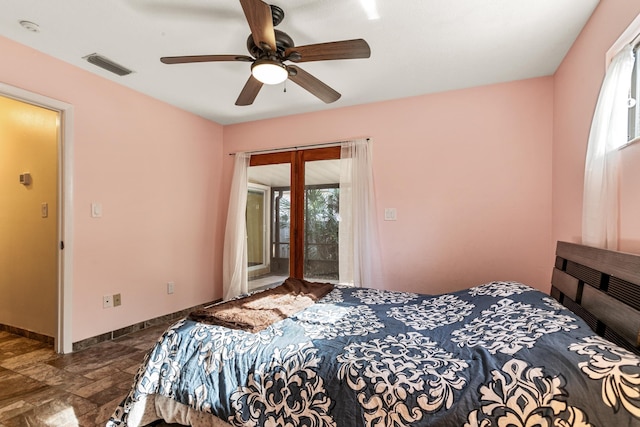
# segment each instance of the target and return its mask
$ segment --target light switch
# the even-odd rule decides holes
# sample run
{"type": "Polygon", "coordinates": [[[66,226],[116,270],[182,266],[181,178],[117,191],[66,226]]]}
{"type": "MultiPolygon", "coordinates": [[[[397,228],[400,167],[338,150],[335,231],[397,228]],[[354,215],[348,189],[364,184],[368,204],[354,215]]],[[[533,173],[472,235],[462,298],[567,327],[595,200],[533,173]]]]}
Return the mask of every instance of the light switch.
{"type": "Polygon", "coordinates": [[[387,221],[396,221],[397,219],[396,208],[385,208],[384,215],[384,220],[387,221]]]}
{"type": "Polygon", "coordinates": [[[41,203],[41,217],[43,218],[47,218],[48,216],[48,203],[44,202],[45,203],[41,203]]]}
{"type": "Polygon", "coordinates": [[[102,217],[102,207],[101,203],[99,203],[93,202],[91,205],[91,217],[95,218],[99,218],[102,217]]]}
{"type": "Polygon", "coordinates": [[[29,173],[19,174],[19,180],[20,184],[27,186],[31,185],[32,180],[31,178],[31,174],[29,173]]]}

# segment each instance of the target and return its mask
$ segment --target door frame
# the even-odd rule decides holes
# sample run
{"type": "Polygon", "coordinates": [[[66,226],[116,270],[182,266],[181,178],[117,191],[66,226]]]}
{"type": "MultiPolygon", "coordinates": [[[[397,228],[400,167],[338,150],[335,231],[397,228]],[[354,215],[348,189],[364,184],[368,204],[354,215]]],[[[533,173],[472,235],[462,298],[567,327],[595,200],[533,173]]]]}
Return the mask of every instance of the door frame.
{"type": "Polygon", "coordinates": [[[248,266],[248,270],[249,272],[257,270],[266,269],[270,268],[270,242],[271,226],[270,221],[271,203],[271,192],[270,187],[264,185],[248,182],[248,192],[254,191],[255,192],[259,192],[263,194],[263,213],[262,217],[263,227],[263,234],[262,238],[263,242],[262,249],[261,247],[263,263],[255,266],[248,266]]]}
{"type": "Polygon", "coordinates": [[[54,338],[54,350],[59,353],[72,353],[72,284],[73,262],[73,139],[74,117],[73,106],[61,101],[0,82],[0,95],[30,104],[58,112],[59,116],[58,157],[58,187],[57,191],[58,203],[58,233],[57,306],[57,332],[54,338]]]}

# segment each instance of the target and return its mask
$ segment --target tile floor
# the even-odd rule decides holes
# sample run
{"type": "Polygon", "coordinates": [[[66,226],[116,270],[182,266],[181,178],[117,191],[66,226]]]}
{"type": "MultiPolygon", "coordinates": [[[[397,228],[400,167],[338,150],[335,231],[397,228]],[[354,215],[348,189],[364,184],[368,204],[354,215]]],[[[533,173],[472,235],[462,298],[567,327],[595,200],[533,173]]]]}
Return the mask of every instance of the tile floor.
{"type": "Polygon", "coordinates": [[[56,354],[50,346],[27,338],[0,331],[0,427],[86,427],[103,426],[130,388],[135,374],[146,353],[169,324],[165,324],[139,331],[112,341],[100,343],[81,351],[65,355],[56,354]]]}

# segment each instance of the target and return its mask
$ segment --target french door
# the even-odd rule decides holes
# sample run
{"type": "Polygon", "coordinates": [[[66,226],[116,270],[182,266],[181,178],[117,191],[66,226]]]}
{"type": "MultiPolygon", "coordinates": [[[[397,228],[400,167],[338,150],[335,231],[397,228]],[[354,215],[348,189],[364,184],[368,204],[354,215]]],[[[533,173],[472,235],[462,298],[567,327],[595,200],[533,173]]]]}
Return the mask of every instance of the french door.
{"type": "Polygon", "coordinates": [[[340,168],[340,147],[326,147],[322,148],[251,155],[249,171],[249,193],[253,202],[247,205],[248,249],[254,253],[261,253],[258,245],[263,244],[269,260],[259,264],[255,257],[249,260],[249,287],[254,289],[261,286],[251,284],[258,278],[268,276],[289,276],[317,280],[338,280],[338,211],[340,168]],[[254,225],[262,208],[270,211],[266,231],[254,225]],[[270,195],[261,199],[256,193],[256,188],[262,188],[262,194],[270,195]],[[265,200],[263,205],[256,204],[255,200],[265,200]]]}

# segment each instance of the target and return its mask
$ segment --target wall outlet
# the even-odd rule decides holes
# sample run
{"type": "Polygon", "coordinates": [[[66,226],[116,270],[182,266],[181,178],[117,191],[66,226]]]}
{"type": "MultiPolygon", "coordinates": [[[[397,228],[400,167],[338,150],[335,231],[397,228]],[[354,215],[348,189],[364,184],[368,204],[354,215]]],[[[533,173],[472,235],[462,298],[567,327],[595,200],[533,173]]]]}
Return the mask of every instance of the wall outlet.
{"type": "Polygon", "coordinates": [[[109,308],[113,307],[113,299],[112,295],[106,295],[104,296],[103,297],[103,308],[109,308]]]}
{"type": "Polygon", "coordinates": [[[168,282],[167,285],[167,294],[172,294],[174,293],[175,283],[173,282],[168,282]]]}
{"type": "Polygon", "coordinates": [[[98,202],[92,202],[91,205],[91,217],[96,218],[101,218],[102,216],[102,204],[98,202]]]}
{"type": "Polygon", "coordinates": [[[385,208],[384,213],[384,220],[387,221],[396,221],[397,219],[397,213],[396,208],[385,208]]]}
{"type": "Polygon", "coordinates": [[[122,302],[121,299],[121,294],[118,293],[113,295],[113,306],[115,307],[120,306],[122,302]]]}

